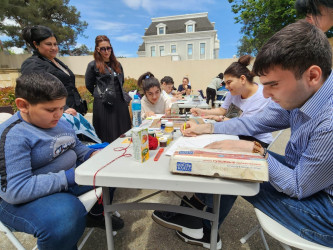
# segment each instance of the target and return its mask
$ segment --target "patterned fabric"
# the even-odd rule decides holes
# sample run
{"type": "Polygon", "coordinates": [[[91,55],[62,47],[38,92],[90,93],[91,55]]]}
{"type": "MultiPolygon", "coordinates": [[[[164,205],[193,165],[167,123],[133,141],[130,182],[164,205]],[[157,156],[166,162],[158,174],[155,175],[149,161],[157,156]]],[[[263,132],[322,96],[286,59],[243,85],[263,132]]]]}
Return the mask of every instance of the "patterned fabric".
{"type": "Polygon", "coordinates": [[[71,114],[64,113],[62,117],[62,119],[64,119],[72,125],[72,127],[77,135],[80,134],[82,134],[88,137],[97,143],[102,143],[102,142],[97,135],[94,128],[81,114],[79,114],[78,112],[76,116],[69,115],[71,114]]]}

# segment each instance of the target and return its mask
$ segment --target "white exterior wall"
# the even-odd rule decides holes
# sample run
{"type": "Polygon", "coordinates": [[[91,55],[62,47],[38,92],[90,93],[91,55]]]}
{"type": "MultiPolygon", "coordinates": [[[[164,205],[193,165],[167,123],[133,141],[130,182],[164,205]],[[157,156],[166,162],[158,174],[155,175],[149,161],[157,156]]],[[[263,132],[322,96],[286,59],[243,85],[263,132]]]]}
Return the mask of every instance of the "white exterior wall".
{"type": "Polygon", "coordinates": [[[216,34],[216,30],[212,31],[196,32],[183,34],[171,34],[148,36],[144,36],[143,39],[145,43],[145,52],[140,52],[137,54],[141,57],[151,57],[151,47],[155,46],[156,57],[160,56],[159,46],[164,46],[165,52],[165,56],[171,55],[171,45],[175,43],[177,50],[177,56],[178,54],[181,60],[188,60],[187,49],[187,44],[193,44],[193,53],[192,60],[200,60],[200,43],[206,43],[205,50],[205,59],[215,59],[215,53],[214,51],[218,48],[215,48],[216,41],[215,40],[216,34]]]}

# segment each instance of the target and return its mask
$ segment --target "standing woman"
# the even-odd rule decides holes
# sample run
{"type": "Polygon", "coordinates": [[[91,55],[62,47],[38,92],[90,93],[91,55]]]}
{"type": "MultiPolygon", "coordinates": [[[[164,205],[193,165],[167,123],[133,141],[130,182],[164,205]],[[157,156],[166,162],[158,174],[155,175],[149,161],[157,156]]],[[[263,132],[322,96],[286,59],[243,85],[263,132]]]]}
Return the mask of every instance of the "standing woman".
{"type": "Polygon", "coordinates": [[[71,70],[62,62],[56,58],[58,51],[58,46],[56,37],[52,30],[44,26],[37,25],[32,27],[27,27],[22,30],[22,35],[27,44],[34,50],[33,55],[24,61],[21,67],[21,74],[27,74],[33,72],[46,72],[50,73],[59,79],[63,84],[68,92],[68,96],[66,101],[65,112],[74,115],[78,112],[85,116],[87,109],[87,105],[86,101],[82,100],[80,95],[75,85],[75,76],[71,70]]]}
{"type": "Polygon", "coordinates": [[[123,91],[124,75],[122,67],[116,58],[108,37],[104,35],[98,35],[95,39],[94,61],[91,61],[88,65],[85,76],[85,80],[86,88],[94,95],[93,114],[93,125],[99,138],[104,142],[109,142],[109,144],[131,128],[131,121],[127,103],[126,103],[123,91]]]}

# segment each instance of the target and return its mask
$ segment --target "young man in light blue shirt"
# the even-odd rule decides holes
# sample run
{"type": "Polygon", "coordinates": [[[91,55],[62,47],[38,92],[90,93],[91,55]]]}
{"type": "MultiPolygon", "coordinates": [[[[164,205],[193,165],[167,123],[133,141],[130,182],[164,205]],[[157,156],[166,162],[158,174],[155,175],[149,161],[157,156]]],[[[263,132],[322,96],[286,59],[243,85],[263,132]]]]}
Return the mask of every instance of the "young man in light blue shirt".
{"type": "MultiPolygon", "coordinates": [[[[252,117],[245,117],[237,118],[221,123],[198,125],[188,122],[185,130],[182,131],[185,136],[194,136],[205,133],[220,133],[238,135],[252,135],[276,131],[291,128],[291,136],[285,150],[285,157],[265,150],[251,141],[223,141],[214,143],[207,146],[209,148],[249,152],[258,151],[268,161],[269,175],[269,182],[260,184],[260,191],[256,196],[248,197],[243,197],[257,208],[298,235],[306,239],[333,248],[333,173],[332,169],[333,157],[333,89],[332,56],[332,49],[324,33],[303,19],[284,28],[273,36],[262,48],[258,54],[254,63],[253,72],[259,76],[264,88],[263,93],[266,98],[270,97],[274,101],[262,113],[252,117]]],[[[210,221],[203,220],[203,236],[200,240],[180,232],[176,232],[185,242],[200,244],[206,247],[210,247],[210,221]]],[[[237,197],[233,196],[221,196],[220,213],[220,224],[224,221],[237,197]]],[[[212,207],[212,195],[196,194],[197,199],[191,199],[198,207],[206,205],[212,207]]],[[[185,215],[177,215],[179,219],[176,224],[181,227],[185,215]]],[[[198,219],[193,216],[193,221],[198,219]]]]}

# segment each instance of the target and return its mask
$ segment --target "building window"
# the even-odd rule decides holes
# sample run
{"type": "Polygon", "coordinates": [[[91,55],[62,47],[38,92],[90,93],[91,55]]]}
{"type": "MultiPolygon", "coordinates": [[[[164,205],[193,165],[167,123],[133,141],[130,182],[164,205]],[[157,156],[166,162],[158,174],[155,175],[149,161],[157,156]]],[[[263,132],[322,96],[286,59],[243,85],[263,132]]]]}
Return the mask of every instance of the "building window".
{"type": "Polygon", "coordinates": [[[160,24],[156,25],[157,31],[157,35],[165,35],[166,33],[166,25],[162,23],[158,23],[160,24]]]}
{"type": "Polygon", "coordinates": [[[151,57],[155,57],[156,55],[155,46],[152,46],[151,49],[151,57]]]}
{"type": "Polygon", "coordinates": [[[164,46],[159,46],[159,48],[160,56],[164,56],[165,54],[164,46]]]}
{"type": "Polygon", "coordinates": [[[200,43],[200,59],[205,59],[205,54],[206,50],[205,47],[205,43],[200,43]]]}
{"type": "Polygon", "coordinates": [[[159,30],[159,35],[161,35],[165,34],[164,29],[164,27],[160,27],[159,30]]]}
{"type": "Polygon", "coordinates": [[[186,27],[186,33],[191,33],[195,32],[195,26],[196,22],[191,20],[190,20],[185,23],[186,27]]]}
{"type": "Polygon", "coordinates": [[[171,53],[176,53],[177,52],[176,49],[176,45],[171,45],[171,53]]]}
{"type": "Polygon", "coordinates": [[[193,57],[193,44],[188,44],[187,47],[187,55],[188,59],[192,59],[193,57]]]}

